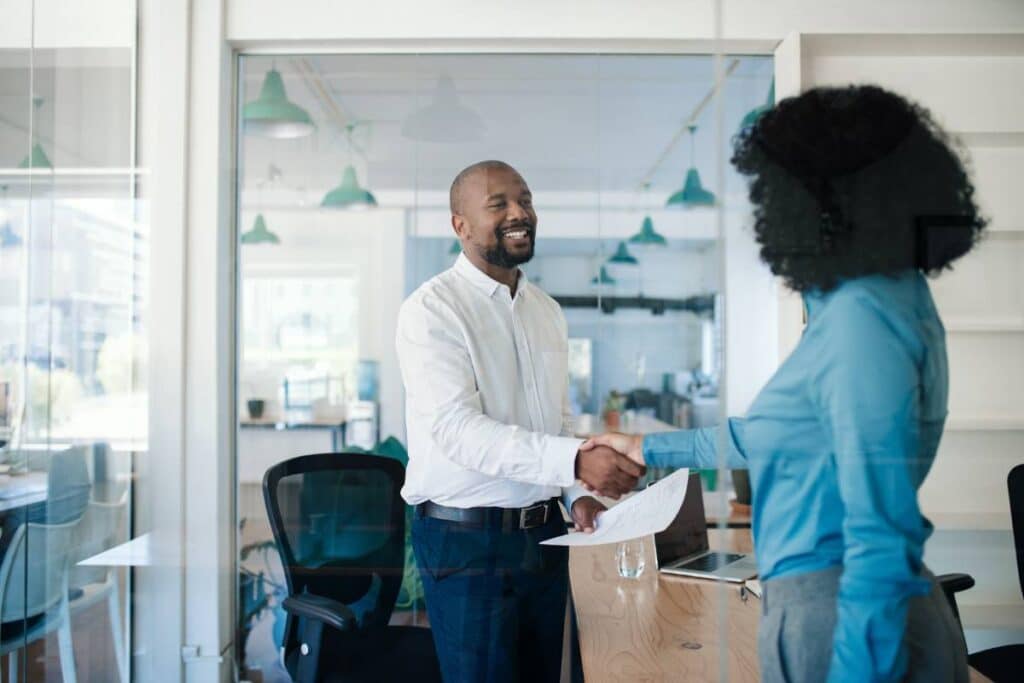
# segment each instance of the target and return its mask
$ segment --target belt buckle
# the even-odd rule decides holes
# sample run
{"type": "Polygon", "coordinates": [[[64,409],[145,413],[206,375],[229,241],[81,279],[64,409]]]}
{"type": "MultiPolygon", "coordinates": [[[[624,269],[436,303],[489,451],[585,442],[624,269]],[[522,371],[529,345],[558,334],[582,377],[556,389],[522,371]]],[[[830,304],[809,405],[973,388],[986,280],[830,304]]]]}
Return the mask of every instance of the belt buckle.
{"type": "Polygon", "coordinates": [[[548,504],[543,502],[520,510],[519,529],[529,529],[541,526],[546,524],[548,516],[548,504]]]}

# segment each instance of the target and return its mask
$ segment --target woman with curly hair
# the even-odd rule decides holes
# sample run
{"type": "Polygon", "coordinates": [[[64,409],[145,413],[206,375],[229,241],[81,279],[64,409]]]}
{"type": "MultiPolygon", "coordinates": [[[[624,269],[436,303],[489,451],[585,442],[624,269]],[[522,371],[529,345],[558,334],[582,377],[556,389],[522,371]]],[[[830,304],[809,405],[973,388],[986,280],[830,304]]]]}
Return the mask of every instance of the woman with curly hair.
{"type": "Polygon", "coordinates": [[[807,322],[801,341],[756,398],[745,418],[733,418],[721,427],[635,437],[608,433],[589,442],[613,447],[652,467],[717,468],[720,446],[728,468],[749,468],[753,491],[753,538],[764,595],[758,647],[764,681],[967,681],[967,663],[962,633],[922,555],[933,525],[920,513],[916,495],[934,460],[947,414],[948,372],[944,330],[924,276],[937,275],[976,244],[985,226],[973,199],[973,187],[953,146],[925,109],[878,87],[816,88],[779,103],[738,136],[732,161],[748,177],[761,257],[788,287],[802,294],[807,322]]]}

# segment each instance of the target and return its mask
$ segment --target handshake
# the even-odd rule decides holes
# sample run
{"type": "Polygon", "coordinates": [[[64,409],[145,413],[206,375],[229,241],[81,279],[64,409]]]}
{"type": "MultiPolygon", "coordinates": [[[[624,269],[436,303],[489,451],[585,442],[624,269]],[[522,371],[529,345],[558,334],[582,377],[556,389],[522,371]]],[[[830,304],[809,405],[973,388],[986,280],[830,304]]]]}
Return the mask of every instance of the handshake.
{"type": "Polygon", "coordinates": [[[642,436],[610,432],[590,439],[580,446],[576,459],[576,478],[580,480],[585,488],[600,495],[617,499],[635,487],[639,478],[646,472],[642,449],[642,436]]]}

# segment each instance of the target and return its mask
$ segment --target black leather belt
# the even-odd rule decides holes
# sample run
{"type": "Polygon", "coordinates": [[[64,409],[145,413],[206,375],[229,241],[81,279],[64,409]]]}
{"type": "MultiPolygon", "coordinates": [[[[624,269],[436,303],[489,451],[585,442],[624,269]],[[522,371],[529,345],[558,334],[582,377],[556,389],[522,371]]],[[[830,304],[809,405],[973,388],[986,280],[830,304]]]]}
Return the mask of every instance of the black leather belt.
{"type": "Polygon", "coordinates": [[[481,507],[477,508],[457,508],[440,505],[431,501],[427,501],[416,506],[416,514],[421,517],[431,517],[451,522],[484,528],[501,528],[505,530],[522,530],[540,527],[547,523],[550,518],[559,512],[557,499],[555,498],[522,508],[481,507]]]}

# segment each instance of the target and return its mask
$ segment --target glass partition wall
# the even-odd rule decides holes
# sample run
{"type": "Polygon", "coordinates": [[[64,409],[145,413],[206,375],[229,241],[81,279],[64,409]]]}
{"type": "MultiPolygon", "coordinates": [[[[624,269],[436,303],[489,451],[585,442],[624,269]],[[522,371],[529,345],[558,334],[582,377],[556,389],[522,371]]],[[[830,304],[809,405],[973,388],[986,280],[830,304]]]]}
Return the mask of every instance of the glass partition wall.
{"type": "Polygon", "coordinates": [[[146,353],[145,348],[147,248],[146,227],[136,219],[134,154],[135,40],[135,2],[105,3],[98,21],[79,31],[49,3],[21,0],[4,3],[0,50],[0,518],[0,654],[6,680],[128,680],[131,604],[129,571],[103,558],[104,551],[129,539],[132,529],[135,462],[147,449],[146,353]]]}
{"type": "MultiPolygon", "coordinates": [[[[367,451],[406,461],[408,453],[403,388],[395,351],[396,320],[401,302],[427,280],[453,266],[461,250],[450,223],[449,186],[460,169],[485,158],[506,161],[518,170],[531,188],[537,216],[535,255],[521,270],[560,304],[568,325],[568,380],[574,435],[584,437],[608,430],[643,433],[715,424],[723,406],[725,261],[721,235],[749,220],[744,185],[729,169],[719,171],[731,134],[770,95],[772,59],[752,56],[725,57],[717,64],[711,55],[598,54],[320,55],[245,55],[239,61],[238,175],[239,303],[238,396],[239,664],[244,678],[267,681],[289,680],[279,654],[284,634],[286,584],[263,504],[261,483],[268,467],[297,455],[330,452],[347,459],[367,451]]],[[[745,480],[720,469],[701,472],[707,518],[712,524],[726,520],[750,500],[745,480]]],[[[421,584],[410,549],[391,622],[429,627],[421,584]]],[[[723,588],[718,648],[728,639],[727,596],[723,588]]],[[[648,539],[646,580],[658,586],[653,544],[648,539]]],[[[578,609],[583,635],[600,627],[578,609]]],[[[659,480],[671,472],[651,470],[640,485],[659,480]]],[[[602,569],[615,575],[614,559],[602,569]]]]}

